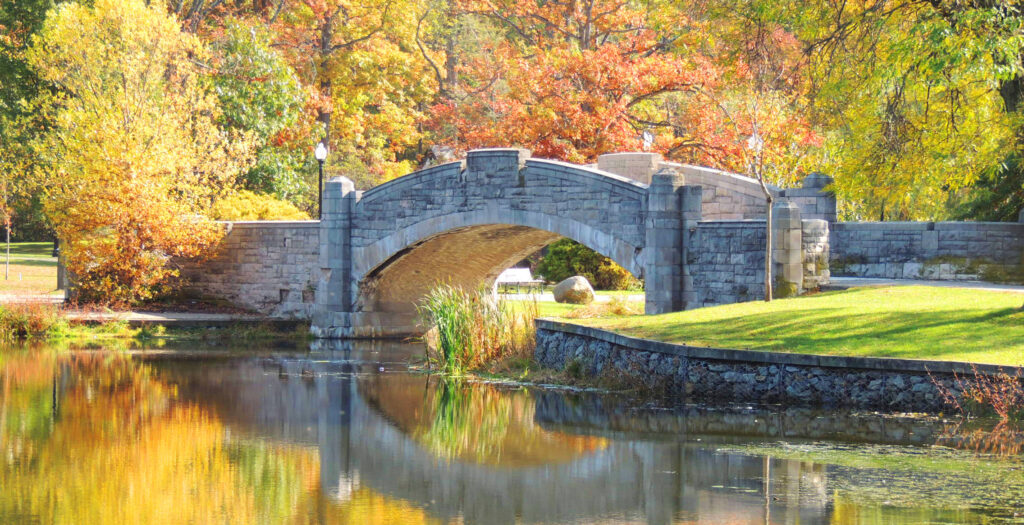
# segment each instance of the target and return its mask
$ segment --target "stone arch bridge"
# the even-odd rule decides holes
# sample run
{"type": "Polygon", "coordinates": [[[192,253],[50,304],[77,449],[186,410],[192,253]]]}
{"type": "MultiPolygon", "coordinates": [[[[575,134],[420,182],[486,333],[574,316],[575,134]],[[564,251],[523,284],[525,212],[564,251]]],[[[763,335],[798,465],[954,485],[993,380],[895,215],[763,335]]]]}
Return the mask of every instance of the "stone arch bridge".
{"type": "MultiPolygon", "coordinates": [[[[646,282],[646,313],[661,313],[693,307],[698,299],[686,261],[688,231],[696,229],[706,207],[714,218],[727,216],[734,220],[763,218],[763,194],[756,180],[715,171],[681,166],[666,166],[653,173],[639,172],[627,156],[618,168],[631,177],[588,167],[547,160],[531,159],[528,151],[515,149],[471,150],[465,160],[421,170],[361,193],[345,178],[336,178],[327,183],[320,234],[320,269],[314,327],[320,336],[363,336],[415,332],[415,303],[440,281],[470,287],[492,282],[503,270],[558,239],[566,236],[608,257],[646,282]]],[[[780,212],[782,223],[794,215],[780,212]]],[[[653,156],[633,155],[642,160],[653,156]]],[[[799,217],[794,228],[801,229],[799,217]]]]}
{"type": "MultiPolygon", "coordinates": [[[[420,170],[366,191],[356,191],[349,180],[338,176],[325,184],[322,220],[296,223],[232,223],[221,257],[197,271],[186,272],[200,289],[273,314],[311,316],[314,334],[321,337],[369,337],[416,333],[415,304],[438,282],[469,286],[492,282],[501,271],[561,237],[568,237],[607,256],[645,282],[646,313],[653,314],[756,298],[763,294],[764,240],[764,196],[756,180],[715,170],[662,162],[656,154],[631,153],[601,156],[596,167],[530,158],[529,151],[517,149],[485,149],[470,151],[465,160],[420,170]]],[[[835,220],[835,198],[821,190],[828,180],[812,176],[799,189],[770,188],[780,199],[774,221],[777,232],[773,258],[784,289],[792,293],[816,286],[827,274],[828,220],[835,220]]]]}

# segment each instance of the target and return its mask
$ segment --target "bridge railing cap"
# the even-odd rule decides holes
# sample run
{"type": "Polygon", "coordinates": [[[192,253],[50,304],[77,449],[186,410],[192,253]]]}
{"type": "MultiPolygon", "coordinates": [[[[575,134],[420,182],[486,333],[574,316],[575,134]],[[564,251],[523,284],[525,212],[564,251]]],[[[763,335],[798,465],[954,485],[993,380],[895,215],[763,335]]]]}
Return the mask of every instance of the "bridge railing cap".
{"type": "Polygon", "coordinates": [[[346,193],[354,191],[355,187],[354,182],[350,179],[346,177],[338,175],[340,176],[334,176],[329,179],[326,184],[331,185],[340,185],[341,193],[346,193]]]}
{"type": "Polygon", "coordinates": [[[805,188],[823,188],[834,182],[833,178],[821,172],[811,172],[803,178],[802,187],[805,188]]]}
{"type": "Polygon", "coordinates": [[[466,168],[471,171],[491,168],[506,169],[517,169],[522,167],[531,156],[531,151],[526,149],[514,148],[486,148],[468,151],[466,159],[466,168]]]}

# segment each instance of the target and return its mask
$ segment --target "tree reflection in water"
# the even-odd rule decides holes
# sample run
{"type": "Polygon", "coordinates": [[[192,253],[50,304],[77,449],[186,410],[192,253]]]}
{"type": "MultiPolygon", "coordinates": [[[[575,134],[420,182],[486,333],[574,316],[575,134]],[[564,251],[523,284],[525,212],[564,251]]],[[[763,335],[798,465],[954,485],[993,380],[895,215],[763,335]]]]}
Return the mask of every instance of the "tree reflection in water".
{"type": "Polygon", "coordinates": [[[374,355],[265,357],[212,355],[128,358],[125,353],[6,352],[0,352],[0,522],[83,523],[422,523],[435,522],[610,523],[761,522],[840,523],[937,521],[967,523],[1010,515],[1024,498],[1019,458],[995,459],[993,455],[1018,453],[1020,430],[933,418],[906,418],[762,407],[637,407],[617,397],[455,382],[410,373],[389,373],[374,355]]]}
{"type": "Polygon", "coordinates": [[[604,449],[609,444],[606,438],[570,434],[543,429],[535,420],[536,403],[531,391],[517,391],[515,395],[509,395],[508,387],[485,384],[468,384],[458,378],[409,376],[405,378],[390,377],[385,381],[374,381],[361,389],[367,400],[430,453],[439,458],[480,464],[513,467],[565,463],[591,452],[604,449]],[[423,392],[419,400],[409,393],[423,392]],[[422,387],[414,388],[411,382],[422,382],[422,387]]]}
{"type": "Polygon", "coordinates": [[[8,352],[0,354],[0,445],[4,458],[0,470],[0,522],[85,523],[278,523],[318,521],[328,523],[429,523],[424,511],[361,487],[348,501],[337,503],[321,495],[319,457],[316,448],[237,438],[215,416],[196,404],[178,401],[176,386],[162,382],[148,366],[119,353],[8,352]]]}

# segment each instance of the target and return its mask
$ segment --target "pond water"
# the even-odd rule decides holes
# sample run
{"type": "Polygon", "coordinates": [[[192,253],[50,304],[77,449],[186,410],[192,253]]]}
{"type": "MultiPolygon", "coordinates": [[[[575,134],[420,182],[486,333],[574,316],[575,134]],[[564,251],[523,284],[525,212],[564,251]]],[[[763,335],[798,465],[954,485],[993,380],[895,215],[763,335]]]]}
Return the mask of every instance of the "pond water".
{"type": "Polygon", "coordinates": [[[447,381],[405,369],[417,347],[382,343],[340,343],[308,350],[73,352],[42,348],[0,351],[0,523],[653,523],[967,523],[1024,521],[1024,478],[1015,429],[945,419],[770,407],[642,404],[620,395],[447,381]]]}

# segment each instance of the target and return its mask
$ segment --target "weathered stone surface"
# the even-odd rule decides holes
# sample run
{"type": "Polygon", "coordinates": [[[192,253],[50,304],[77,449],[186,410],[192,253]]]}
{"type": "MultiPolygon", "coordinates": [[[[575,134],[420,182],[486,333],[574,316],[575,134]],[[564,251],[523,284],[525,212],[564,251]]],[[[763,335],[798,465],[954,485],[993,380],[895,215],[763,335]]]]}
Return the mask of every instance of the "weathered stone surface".
{"type": "Polygon", "coordinates": [[[580,304],[588,304],[594,301],[594,292],[592,287],[585,277],[577,275],[566,279],[557,284],[552,291],[555,301],[559,303],[580,304]]]}
{"type": "Polygon", "coordinates": [[[988,365],[910,360],[835,357],[690,347],[631,338],[592,328],[538,319],[535,359],[542,364],[559,369],[572,362],[585,364],[585,372],[595,375],[605,373],[608,368],[632,375],[652,386],[667,386],[670,393],[695,401],[781,403],[793,406],[825,406],[894,411],[941,411],[950,409],[949,399],[963,402],[963,391],[974,383],[973,374],[1016,374],[1017,368],[988,365]]]}
{"type": "Polygon", "coordinates": [[[832,275],[841,276],[902,279],[979,280],[1015,282],[1024,282],[1024,223],[948,222],[865,222],[861,223],[835,223],[830,226],[830,267],[832,275]]]}
{"type": "Polygon", "coordinates": [[[256,221],[224,223],[225,235],[212,258],[203,262],[178,261],[187,289],[198,295],[225,299],[237,305],[277,317],[309,318],[314,304],[319,254],[319,234],[320,226],[318,221],[256,221]]]}
{"type": "MultiPolygon", "coordinates": [[[[758,228],[756,218],[764,215],[764,196],[757,180],[709,169],[663,162],[654,154],[630,154],[604,160],[624,173],[650,182],[650,186],[606,171],[554,161],[531,159],[528,150],[488,149],[471,151],[465,161],[433,166],[360,193],[349,180],[339,176],[325,183],[322,221],[302,224],[266,222],[239,224],[227,239],[216,262],[187,271],[200,289],[262,312],[314,318],[314,333],[328,337],[396,335],[417,331],[414,304],[439,281],[470,287],[492,282],[501,271],[560,237],[569,237],[601,253],[646,281],[646,312],[658,313],[758,297],[763,291],[763,221],[758,228]],[[700,221],[704,217],[746,219],[739,221],[700,221]]],[[[807,243],[798,222],[792,219],[779,239],[781,274],[795,280],[821,265],[807,263],[803,251],[822,258],[821,230],[807,243]]],[[[768,189],[779,196],[789,190],[768,189]]]]}

